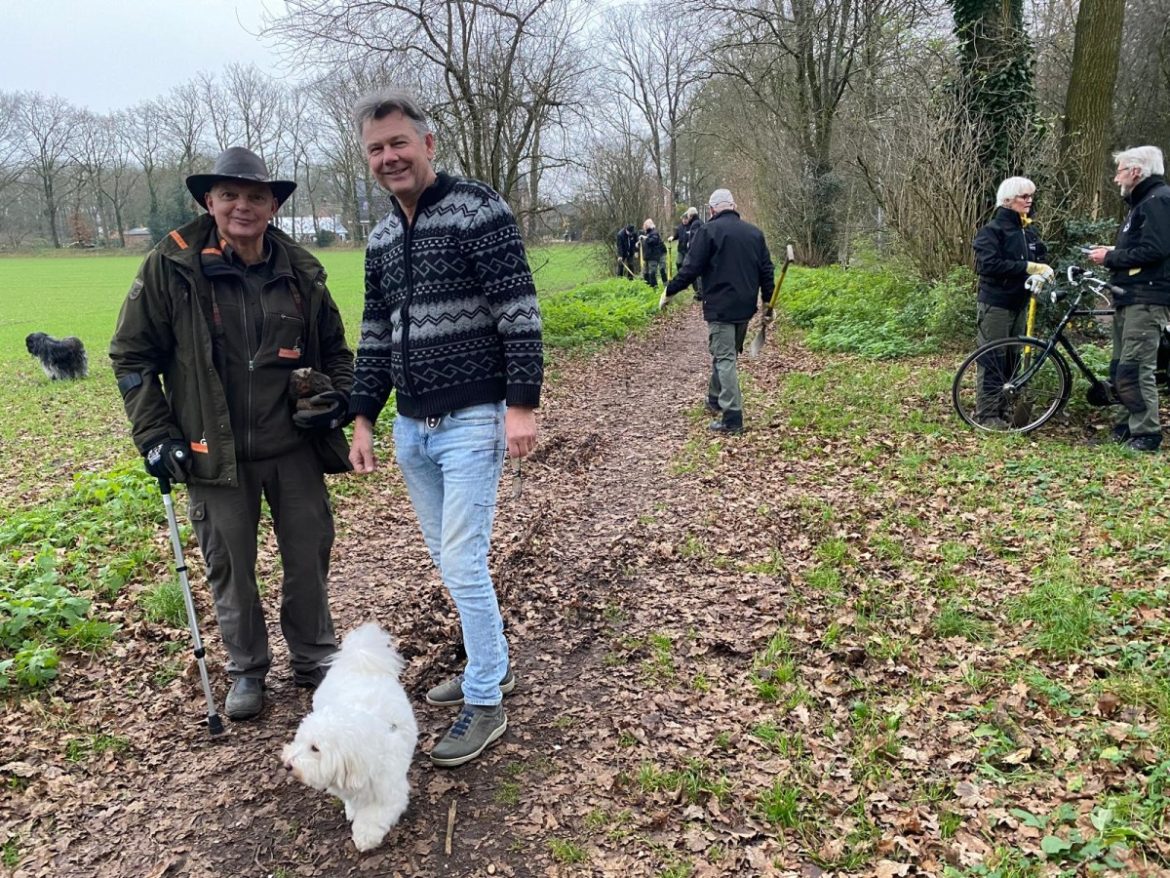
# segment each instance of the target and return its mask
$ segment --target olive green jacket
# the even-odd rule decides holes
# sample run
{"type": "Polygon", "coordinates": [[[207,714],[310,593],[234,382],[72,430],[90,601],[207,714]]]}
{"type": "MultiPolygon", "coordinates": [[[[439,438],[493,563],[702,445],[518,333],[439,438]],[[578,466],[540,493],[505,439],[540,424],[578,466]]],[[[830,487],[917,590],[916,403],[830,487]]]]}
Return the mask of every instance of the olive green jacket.
{"type": "MultiPolygon", "coordinates": [[[[133,440],[142,452],[166,437],[191,444],[191,482],[212,485],[238,485],[236,455],[226,396],[214,362],[211,282],[201,270],[200,251],[211,235],[215,221],[207,214],[165,237],[146,257],[120,311],[109,353],[132,429],[133,440]]],[[[266,233],[271,244],[285,249],[304,305],[305,347],[297,366],[311,366],[329,375],[335,389],[350,393],[353,381],[353,354],[347,346],[340,313],[327,288],[325,270],[313,256],[280,230],[270,226],[266,233]]],[[[326,473],[348,470],[348,445],[340,428],[319,436],[306,435],[306,440],[314,442],[326,473]]]]}

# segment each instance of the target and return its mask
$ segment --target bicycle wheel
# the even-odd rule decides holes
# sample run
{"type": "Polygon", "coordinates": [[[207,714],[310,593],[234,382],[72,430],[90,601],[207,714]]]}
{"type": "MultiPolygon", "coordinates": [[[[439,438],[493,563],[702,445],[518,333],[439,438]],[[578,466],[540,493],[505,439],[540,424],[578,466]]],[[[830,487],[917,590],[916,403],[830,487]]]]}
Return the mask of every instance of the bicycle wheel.
{"type": "Polygon", "coordinates": [[[1025,433],[1037,429],[1061,410],[1068,400],[1072,382],[1068,364],[1056,349],[1037,362],[1045,346],[1044,342],[1034,338],[1016,337],[992,341],[973,352],[958,369],[952,387],[954,409],[967,424],[984,431],[1025,433]]]}

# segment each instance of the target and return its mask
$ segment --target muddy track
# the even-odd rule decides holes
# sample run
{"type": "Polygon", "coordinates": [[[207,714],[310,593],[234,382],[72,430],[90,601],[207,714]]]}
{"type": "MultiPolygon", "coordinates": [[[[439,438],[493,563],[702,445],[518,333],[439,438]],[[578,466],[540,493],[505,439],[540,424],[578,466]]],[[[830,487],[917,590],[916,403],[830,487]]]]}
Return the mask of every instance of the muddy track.
{"type": "MultiPolygon", "coordinates": [[[[482,759],[455,771],[436,770],[424,756],[453,715],[423,703],[422,692],[457,667],[457,619],[424,551],[394,467],[381,469],[373,501],[340,500],[331,600],[340,633],[374,618],[396,634],[410,663],[404,682],[415,703],[422,737],[411,775],[415,796],[402,822],[375,853],[356,854],[339,803],[288,780],[277,755],[309,705],[309,696],[292,687],[277,627],[274,595],[267,596],[276,660],[266,710],[260,722],[230,724],[225,740],[212,743],[196,723],[203,708],[193,670],[165,686],[157,685],[163,634],[140,624],[126,626],[114,652],[71,671],[54,702],[8,708],[3,760],[22,788],[6,799],[0,817],[24,842],[16,876],[204,876],[479,875],[600,874],[654,874],[650,864],[617,841],[590,845],[588,864],[566,868],[554,859],[548,839],[580,837],[587,813],[605,813],[625,765],[621,748],[634,742],[648,754],[692,747],[703,719],[673,713],[669,694],[647,682],[645,636],[656,631],[692,632],[686,647],[739,666],[765,631],[786,591],[778,580],[744,584],[675,550],[685,533],[699,533],[735,554],[746,534],[725,531],[714,513],[730,488],[713,470],[747,464],[749,446],[727,443],[711,466],[678,467],[689,441],[707,444],[699,414],[707,366],[705,327],[694,305],[676,309],[645,336],[562,366],[542,405],[540,448],[524,466],[524,491],[518,502],[502,489],[492,560],[520,686],[506,701],[511,729],[482,759]],[[85,732],[128,738],[130,748],[75,762],[62,758],[63,745],[85,732]],[[56,729],[57,739],[29,739],[32,728],[56,729]],[[449,811],[456,808],[450,855],[445,852],[449,811]]],[[[213,623],[205,621],[213,668],[221,662],[213,623]]]]}

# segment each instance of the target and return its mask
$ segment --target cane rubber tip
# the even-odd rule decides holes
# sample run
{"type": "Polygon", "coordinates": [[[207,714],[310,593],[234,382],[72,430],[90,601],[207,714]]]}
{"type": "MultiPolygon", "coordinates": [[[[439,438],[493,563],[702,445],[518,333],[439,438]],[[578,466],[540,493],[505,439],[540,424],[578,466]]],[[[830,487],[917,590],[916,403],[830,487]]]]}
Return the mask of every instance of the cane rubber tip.
{"type": "Polygon", "coordinates": [[[222,721],[218,714],[212,714],[208,716],[208,725],[209,731],[212,736],[222,735],[224,733],[225,729],[222,721]]]}

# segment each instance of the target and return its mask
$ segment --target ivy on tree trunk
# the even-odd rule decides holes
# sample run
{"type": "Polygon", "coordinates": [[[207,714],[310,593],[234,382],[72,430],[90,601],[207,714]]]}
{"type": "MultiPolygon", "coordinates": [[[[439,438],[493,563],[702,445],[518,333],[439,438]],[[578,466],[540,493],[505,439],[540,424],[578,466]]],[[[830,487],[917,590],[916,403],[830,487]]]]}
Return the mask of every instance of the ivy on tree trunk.
{"type": "Polygon", "coordinates": [[[992,177],[1001,178],[1024,172],[1023,142],[1034,117],[1033,54],[1031,43],[1023,27],[1023,0],[951,0],[954,19],[954,30],[958,43],[960,73],[959,94],[973,123],[980,165],[992,177]]]}

